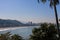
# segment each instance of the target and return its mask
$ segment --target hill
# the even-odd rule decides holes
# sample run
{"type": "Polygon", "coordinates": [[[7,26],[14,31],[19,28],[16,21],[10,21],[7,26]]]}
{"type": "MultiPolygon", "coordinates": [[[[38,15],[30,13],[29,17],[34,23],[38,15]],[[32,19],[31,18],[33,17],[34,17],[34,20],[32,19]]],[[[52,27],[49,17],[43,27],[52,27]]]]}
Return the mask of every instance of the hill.
{"type": "Polygon", "coordinates": [[[8,20],[0,19],[0,27],[11,27],[23,25],[24,24],[16,20],[8,20]]]}
{"type": "Polygon", "coordinates": [[[24,26],[38,26],[40,24],[34,24],[36,23],[29,22],[25,24],[19,21],[15,20],[10,20],[6,19],[8,20],[2,19],[0,19],[0,28],[3,27],[3,28],[6,27],[13,27],[24,26]]]}

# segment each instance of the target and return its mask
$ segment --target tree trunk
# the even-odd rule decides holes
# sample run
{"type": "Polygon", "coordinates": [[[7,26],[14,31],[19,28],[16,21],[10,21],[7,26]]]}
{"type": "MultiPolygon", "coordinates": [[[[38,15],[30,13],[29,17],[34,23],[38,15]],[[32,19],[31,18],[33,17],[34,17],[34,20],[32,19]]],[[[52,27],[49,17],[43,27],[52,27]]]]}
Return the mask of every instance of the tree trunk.
{"type": "Polygon", "coordinates": [[[59,36],[59,27],[58,16],[56,6],[54,3],[54,8],[56,20],[56,22],[58,34],[59,36]]]}

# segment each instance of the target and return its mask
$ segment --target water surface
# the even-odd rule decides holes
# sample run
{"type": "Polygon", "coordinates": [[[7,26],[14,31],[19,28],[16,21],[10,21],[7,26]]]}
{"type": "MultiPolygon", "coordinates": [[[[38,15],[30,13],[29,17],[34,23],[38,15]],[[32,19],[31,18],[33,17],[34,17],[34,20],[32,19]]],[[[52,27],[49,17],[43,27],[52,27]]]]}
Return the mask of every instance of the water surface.
{"type": "Polygon", "coordinates": [[[32,33],[32,29],[36,27],[40,27],[38,26],[27,26],[29,27],[25,26],[27,27],[16,27],[4,28],[0,28],[0,35],[2,33],[11,32],[11,34],[18,34],[24,38],[25,39],[29,38],[30,34],[32,33]]]}

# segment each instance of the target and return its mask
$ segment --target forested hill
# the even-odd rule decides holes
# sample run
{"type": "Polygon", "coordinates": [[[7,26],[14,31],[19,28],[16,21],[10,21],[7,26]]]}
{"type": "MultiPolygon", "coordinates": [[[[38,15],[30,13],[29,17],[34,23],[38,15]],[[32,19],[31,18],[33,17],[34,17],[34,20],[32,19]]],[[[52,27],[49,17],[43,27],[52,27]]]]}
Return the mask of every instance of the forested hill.
{"type": "Polygon", "coordinates": [[[0,19],[0,27],[10,27],[21,26],[34,26],[38,24],[28,23],[25,24],[19,21],[15,20],[8,20],[0,19]]]}
{"type": "Polygon", "coordinates": [[[23,23],[20,22],[16,20],[6,20],[0,19],[0,27],[8,27],[13,26],[11,27],[15,26],[19,26],[23,24],[23,23]]]}

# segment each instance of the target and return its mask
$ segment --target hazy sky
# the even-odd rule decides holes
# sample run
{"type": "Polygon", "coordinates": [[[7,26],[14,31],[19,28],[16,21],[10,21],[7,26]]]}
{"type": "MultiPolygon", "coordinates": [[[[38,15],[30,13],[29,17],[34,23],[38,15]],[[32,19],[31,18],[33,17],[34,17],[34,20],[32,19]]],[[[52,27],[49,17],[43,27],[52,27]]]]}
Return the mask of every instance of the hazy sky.
{"type": "MultiPolygon", "coordinates": [[[[0,0],[0,19],[7,19],[18,20],[24,22],[32,21],[35,22],[55,22],[55,18],[54,9],[49,7],[49,3],[48,2],[45,4],[44,4],[40,2],[40,4],[37,3],[37,0],[0,0]]],[[[59,9],[60,5],[58,5],[57,8],[59,19],[60,17],[60,7],[59,9]]]]}

